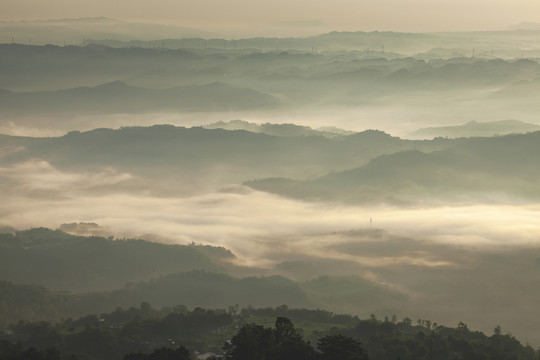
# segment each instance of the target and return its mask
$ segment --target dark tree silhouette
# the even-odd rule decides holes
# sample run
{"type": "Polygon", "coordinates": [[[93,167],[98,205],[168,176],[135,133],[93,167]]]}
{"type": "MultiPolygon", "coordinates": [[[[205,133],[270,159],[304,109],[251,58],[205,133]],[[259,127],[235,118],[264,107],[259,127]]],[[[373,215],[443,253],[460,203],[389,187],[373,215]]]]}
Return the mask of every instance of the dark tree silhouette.
{"type": "Polygon", "coordinates": [[[271,328],[266,328],[260,325],[252,324],[248,324],[243,326],[231,340],[230,342],[226,343],[224,348],[225,352],[225,358],[232,360],[262,360],[271,359],[274,346],[274,334],[271,328]]]}
{"type": "Polygon", "coordinates": [[[339,334],[340,335],[328,335],[318,340],[318,348],[321,352],[321,359],[326,360],[332,360],[336,359],[345,360],[368,360],[368,357],[363,348],[361,342],[353,338],[339,334]]]}

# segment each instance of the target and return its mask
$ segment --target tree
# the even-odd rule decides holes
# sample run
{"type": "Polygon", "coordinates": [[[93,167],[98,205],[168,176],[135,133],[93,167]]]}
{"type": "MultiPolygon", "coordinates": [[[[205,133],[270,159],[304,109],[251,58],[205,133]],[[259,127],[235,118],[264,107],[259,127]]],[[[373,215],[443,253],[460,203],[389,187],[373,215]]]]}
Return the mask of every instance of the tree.
{"type": "Polygon", "coordinates": [[[343,360],[367,360],[369,359],[362,346],[361,342],[351,337],[339,334],[340,335],[328,335],[318,340],[318,348],[321,352],[321,359],[326,360],[332,360],[336,359],[343,360]]]}
{"type": "Polygon", "coordinates": [[[305,342],[297,332],[291,320],[284,317],[277,317],[275,324],[275,351],[276,359],[283,360],[294,360],[311,359],[314,355],[314,351],[310,344],[305,342]]]}
{"type": "MultiPolygon", "coordinates": [[[[5,360],[60,360],[61,358],[60,352],[57,348],[48,347],[44,350],[36,350],[33,346],[25,350],[23,346],[20,342],[13,344],[7,341],[0,341],[0,359],[5,360]]],[[[73,356],[72,359],[76,360],[73,356]]]]}
{"type": "Polygon", "coordinates": [[[151,305],[148,302],[144,301],[146,302],[142,302],[140,306],[140,312],[142,317],[144,318],[148,318],[150,315],[152,311],[151,305]]]}
{"type": "Polygon", "coordinates": [[[297,333],[293,323],[290,319],[283,317],[278,317],[275,322],[275,331],[276,343],[278,346],[287,342],[301,340],[300,336],[297,333]]]}
{"type": "Polygon", "coordinates": [[[239,305],[237,304],[233,305],[228,306],[228,313],[233,316],[236,316],[238,313],[239,309],[239,305]]]}
{"type": "Polygon", "coordinates": [[[271,328],[266,328],[260,325],[252,324],[245,324],[230,341],[226,343],[224,347],[225,353],[225,359],[236,360],[264,360],[271,359],[274,348],[274,334],[271,328]]]}
{"type": "Polygon", "coordinates": [[[278,317],[275,323],[275,329],[270,328],[266,328],[260,325],[252,324],[244,325],[231,340],[230,343],[226,343],[224,347],[225,353],[225,358],[231,360],[309,360],[314,358],[315,352],[309,343],[305,342],[297,332],[292,322],[288,318],[278,317]]]}
{"type": "Polygon", "coordinates": [[[405,317],[405,319],[404,317],[401,323],[405,325],[406,327],[410,327],[412,325],[412,321],[409,317],[405,317]]]}
{"type": "Polygon", "coordinates": [[[469,333],[469,330],[467,324],[466,325],[463,321],[459,321],[459,322],[456,329],[458,334],[463,337],[469,333]]]}

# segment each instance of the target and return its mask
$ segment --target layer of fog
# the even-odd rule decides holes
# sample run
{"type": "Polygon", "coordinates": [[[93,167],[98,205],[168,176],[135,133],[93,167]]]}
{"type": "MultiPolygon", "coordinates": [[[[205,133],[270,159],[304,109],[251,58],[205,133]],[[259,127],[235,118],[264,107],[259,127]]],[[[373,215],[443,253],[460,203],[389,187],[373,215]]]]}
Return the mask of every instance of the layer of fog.
{"type": "MultiPolygon", "coordinates": [[[[402,209],[393,207],[349,207],[337,205],[305,203],[278,197],[239,186],[226,188],[221,191],[205,195],[182,198],[161,198],[128,194],[95,196],[74,196],[70,187],[82,185],[90,188],[121,181],[130,176],[126,174],[63,174],[40,162],[34,166],[47,172],[31,180],[18,178],[27,168],[18,168],[10,173],[0,168],[0,174],[19,181],[19,187],[28,190],[27,195],[5,193],[0,210],[0,222],[20,229],[43,226],[55,228],[66,222],[95,222],[106,227],[114,234],[127,237],[150,233],[162,235],[177,243],[198,242],[224,246],[233,250],[245,264],[273,264],[300,252],[318,257],[329,257],[326,248],[328,234],[356,229],[379,228],[390,232],[435,242],[477,249],[487,248],[491,250],[527,246],[540,247],[540,206],[499,206],[477,205],[450,207],[402,209]],[[35,191],[53,191],[59,198],[37,197],[35,191]]],[[[375,260],[358,258],[359,263],[366,262],[374,266],[378,264],[375,260]]],[[[445,262],[439,264],[415,259],[428,266],[449,265],[445,262]]],[[[349,255],[335,254],[338,258],[349,255]]],[[[385,266],[388,262],[384,261],[380,265],[385,266]]]]}
{"type": "Polygon", "coordinates": [[[382,205],[366,207],[334,204],[301,202],[276,196],[238,185],[223,186],[208,193],[181,197],[158,197],[130,190],[129,183],[133,178],[131,174],[108,168],[95,172],[62,171],[45,161],[36,159],[0,168],[0,188],[4,196],[0,208],[0,223],[21,228],[44,226],[54,228],[66,222],[96,222],[123,236],[135,236],[145,233],[153,233],[168,237],[174,242],[187,243],[192,241],[225,246],[233,250],[245,262],[282,262],[283,250],[290,247],[290,254],[298,254],[299,249],[310,250],[314,256],[327,257],[327,251],[318,252],[309,236],[357,229],[378,228],[402,235],[437,242],[472,248],[488,247],[492,249],[525,246],[540,246],[540,205],[509,204],[501,205],[476,204],[451,206],[402,208],[382,205]],[[293,244],[277,247],[267,242],[271,238],[286,242],[292,238],[296,239],[293,244]],[[126,191],[119,193],[115,186],[125,187],[126,191]],[[271,255],[279,247],[278,256],[271,255]]]}

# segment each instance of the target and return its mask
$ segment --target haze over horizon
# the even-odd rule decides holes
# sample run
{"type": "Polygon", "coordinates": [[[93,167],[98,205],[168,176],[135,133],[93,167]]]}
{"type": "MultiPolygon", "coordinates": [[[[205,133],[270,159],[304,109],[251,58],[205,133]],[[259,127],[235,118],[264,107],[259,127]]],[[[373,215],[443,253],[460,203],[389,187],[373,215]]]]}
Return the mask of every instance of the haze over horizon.
{"type": "Polygon", "coordinates": [[[472,31],[484,31],[505,30],[510,26],[525,22],[540,22],[540,7],[540,2],[529,0],[509,1],[463,0],[456,1],[396,0],[354,2],[349,0],[319,1],[315,3],[305,0],[264,2],[260,1],[238,0],[226,2],[214,0],[184,1],[162,0],[152,2],[138,1],[97,1],[89,2],[58,0],[44,2],[35,0],[16,1],[6,0],[1,6],[0,21],[42,20],[51,19],[92,17],[110,17],[132,21],[189,27],[194,29],[241,36],[282,36],[315,34],[330,31],[384,31],[407,32],[472,31]]]}

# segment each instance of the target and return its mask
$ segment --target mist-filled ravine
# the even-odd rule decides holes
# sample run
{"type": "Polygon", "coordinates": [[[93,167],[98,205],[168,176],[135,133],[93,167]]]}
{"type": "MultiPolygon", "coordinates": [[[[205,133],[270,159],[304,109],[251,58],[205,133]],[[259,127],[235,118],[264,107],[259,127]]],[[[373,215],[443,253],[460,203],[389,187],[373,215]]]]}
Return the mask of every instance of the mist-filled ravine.
{"type": "MultiPolygon", "coordinates": [[[[255,308],[276,308],[275,315],[292,316],[292,307],[387,321],[405,334],[416,334],[411,318],[423,329],[427,321],[481,331],[488,336],[514,336],[523,344],[540,345],[537,308],[540,301],[540,134],[538,91],[540,87],[540,31],[508,31],[497,32],[401,33],[334,32],[310,37],[227,39],[196,32],[178,39],[140,37],[138,42],[119,33],[118,38],[86,39],[80,44],[59,45],[0,43],[0,289],[0,330],[18,337],[32,321],[51,321],[61,334],[79,328],[65,319],[94,315],[102,322],[128,308],[140,308],[139,320],[172,313],[198,317],[206,309],[227,309],[228,316],[240,316],[239,307],[266,325],[255,308]]],[[[216,330],[185,341],[219,354],[212,341],[235,335],[230,330],[216,330]]],[[[58,39],[50,24],[27,24],[43,30],[43,39],[58,39]]],[[[390,358],[377,351],[372,338],[367,353],[373,359],[390,358]]],[[[80,20],[98,36],[96,25],[108,19],[80,20]]],[[[318,333],[304,323],[301,332],[315,341],[318,333]]],[[[92,359],[107,359],[109,355],[87,355],[92,359]]],[[[110,332],[121,327],[113,321],[110,332]]]]}

